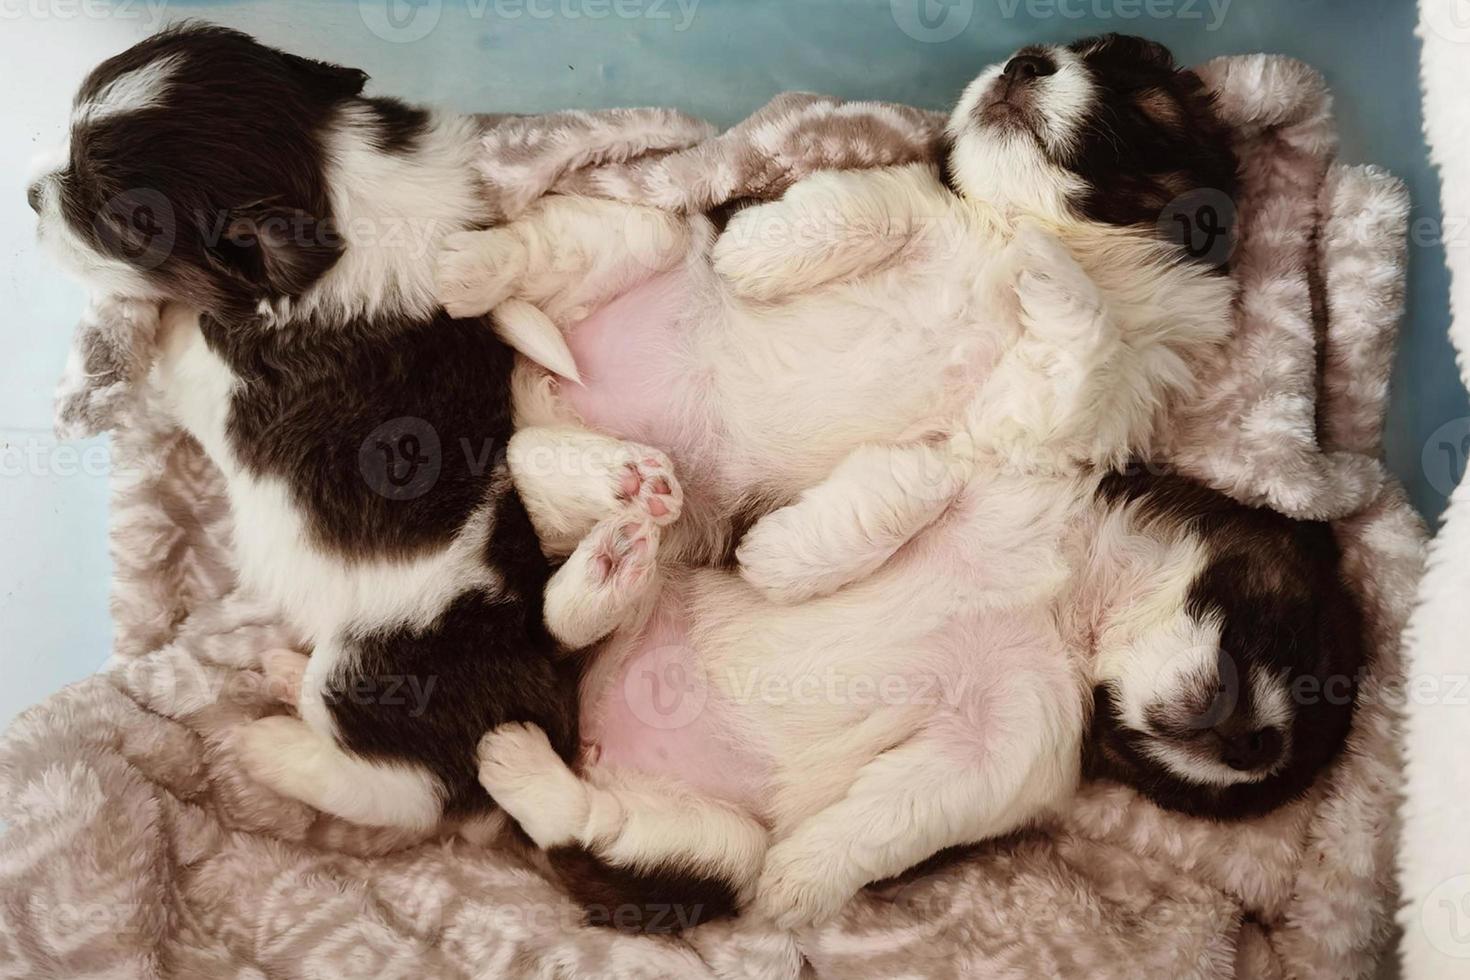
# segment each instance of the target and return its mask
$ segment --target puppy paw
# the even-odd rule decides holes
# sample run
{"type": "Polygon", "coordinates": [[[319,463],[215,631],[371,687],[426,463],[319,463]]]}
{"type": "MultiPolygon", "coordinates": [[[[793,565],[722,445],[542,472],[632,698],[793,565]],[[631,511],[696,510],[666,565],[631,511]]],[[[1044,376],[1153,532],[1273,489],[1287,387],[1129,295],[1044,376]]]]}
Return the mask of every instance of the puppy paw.
{"type": "Polygon", "coordinates": [[[782,929],[795,930],[822,923],[836,916],[857,891],[842,887],[840,873],[823,854],[804,850],[796,840],[790,839],[774,845],[769,851],[757,886],[752,911],[782,929]]]}
{"type": "Polygon", "coordinates": [[[315,736],[304,722],[294,716],[278,715],[258,719],[246,725],[238,731],[235,741],[236,755],[244,771],[253,779],[287,795],[292,795],[288,789],[293,777],[299,774],[292,767],[300,764],[309,753],[315,736]]]}
{"type": "Polygon", "coordinates": [[[537,725],[517,722],[501,725],[484,736],[478,747],[479,781],[495,802],[516,821],[538,847],[546,848],[574,841],[587,820],[588,804],[586,789],[555,752],[543,730],[537,725]]]}
{"type": "Polygon", "coordinates": [[[815,564],[800,551],[800,516],[792,507],[785,507],[766,515],[747,530],[736,550],[736,559],[741,577],[775,603],[790,604],[834,592],[847,582],[843,569],[820,563],[815,564]]]}
{"type": "Polygon", "coordinates": [[[296,708],[300,705],[303,676],[308,662],[307,656],[294,650],[285,648],[276,648],[263,652],[259,657],[265,677],[266,693],[275,701],[296,708]]]}
{"type": "Polygon", "coordinates": [[[629,445],[631,458],[617,471],[615,494],[618,499],[634,507],[656,526],[665,526],[675,521],[682,511],[682,489],[673,472],[672,463],[664,453],[647,447],[629,445]]]}
{"type": "Polygon", "coordinates": [[[1019,304],[1023,324],[1031,335],[1063,346],[1092,338],[1103,318],[1104,308],[1102,296],[1094,283],[1063,243],[1054,235],[1028,222],[1018,231],[1015,244],[1020,254],[1014,287],[1019,304]]]}
{"type": "Polygon", "coordinates": [[[437,260],[436,289],[439,301],[452,317],[463,318],[483,316],[511,295],[514,283],[524,274],[526,263],[524,246],[514,234],[503,228],[481,231],[459,232],[447,236],[437,260]]]}
{"type": "Polygon", "coordinates": [[[591,567],[591,582],[593,586],[620,592],[634,591],[642,585],[655,568],[659,533],[658,526],[650,520],[631,517],[626,520],[606,521],[596,527],[590,535],[593,552],[591,567]]]}

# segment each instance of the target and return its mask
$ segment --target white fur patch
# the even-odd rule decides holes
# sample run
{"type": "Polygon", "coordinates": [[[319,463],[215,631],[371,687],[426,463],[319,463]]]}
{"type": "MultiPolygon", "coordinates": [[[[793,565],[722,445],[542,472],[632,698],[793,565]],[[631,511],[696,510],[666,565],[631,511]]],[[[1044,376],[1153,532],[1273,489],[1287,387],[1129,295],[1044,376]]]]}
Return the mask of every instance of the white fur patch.
{"type": "Polygon", "coordinates": [[[72,125],[90,124],[105,118],[162,106],[173,77],[183,63],[183,54],[170,54],[121,75],[111,81],[90,101],[76,106],[72,115],[72,125]]]}

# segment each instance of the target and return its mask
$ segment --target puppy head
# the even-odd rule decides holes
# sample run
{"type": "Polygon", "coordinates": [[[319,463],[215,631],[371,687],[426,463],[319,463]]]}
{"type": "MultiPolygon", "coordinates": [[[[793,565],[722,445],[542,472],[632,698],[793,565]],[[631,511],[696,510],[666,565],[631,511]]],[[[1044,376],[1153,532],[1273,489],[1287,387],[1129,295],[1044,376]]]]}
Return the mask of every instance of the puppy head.
{"type": "Polygon", "coordinates": [[[1177,67],[1165,46],[1140,38],[1111,34],[1059,46],[1032,46],[987,69],[967,87],[947,125],[946,169],[953,186],[963,195],[1061,220],[1085,220],[1115,225],[1155,227],[1166,206],[1188,192],[1209,189],[1229,198],[1236,192],[1237,165],[1227,128],[1214,116],[1213,99],[1196,73],[1177,67]]]}
{"type": "Polygon", "coordinates": [[[367,77],[360,71],[308,60],[267,47],[238,32],[212,26],[186,25],[162,32],[99,65],[84,81],[74,101],[69,144],[61,160],[30,187],[29,200],[39,215],[39,238],[58,258],[97,288],[112,294],[148,298],[187,296],[197,305],[216,312],[250,312],[263,300],[297,295],[322,276],[340,256],[323,171],[322,131],[342,105],[360,94],[367,77]]]}
{"type": "Polygon", "coordinates": [[[1339,570],[1339,553],[1328,524],[1289,519],[1272,511],[1241,505],[1214,491],[1178,478],[1113,476],[1102,492],[1141,536],[1160,544],[1159,578],[1124,602],[1117,619],[1099,632],[1093,728],[1086,756],[1089,774],[1130,784],[1164,807],[1223,820],[1259,815],[1301,795],[1340,748],[1351,722],[1358,674],[1365,661],[1360,612],[1339,570]]]}

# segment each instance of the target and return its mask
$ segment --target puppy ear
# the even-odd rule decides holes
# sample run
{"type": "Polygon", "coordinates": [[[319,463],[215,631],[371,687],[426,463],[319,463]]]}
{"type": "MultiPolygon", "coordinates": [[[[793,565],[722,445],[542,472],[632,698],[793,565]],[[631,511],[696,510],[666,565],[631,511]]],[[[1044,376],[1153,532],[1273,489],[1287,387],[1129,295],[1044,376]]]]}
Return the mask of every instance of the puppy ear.
{"type": "Polygon", "coordinates": [[[299,295],[319,279],[340,257],[344,247],[332,221],[314,217],[301,210],[270,204],[260,203],[231,210],[206,252],[209,260],[215,267],[248,284],[255,295],[271,297],[299,295]]]}
{"type": "Polygon", "coordinates": [[[360,94],[369,78],[362,70],[306,58],[285,52],[277,52],[284,63],[303,83],[312,87],[314,91],[329,98],[338,99],[350,98],[360,94]]]}

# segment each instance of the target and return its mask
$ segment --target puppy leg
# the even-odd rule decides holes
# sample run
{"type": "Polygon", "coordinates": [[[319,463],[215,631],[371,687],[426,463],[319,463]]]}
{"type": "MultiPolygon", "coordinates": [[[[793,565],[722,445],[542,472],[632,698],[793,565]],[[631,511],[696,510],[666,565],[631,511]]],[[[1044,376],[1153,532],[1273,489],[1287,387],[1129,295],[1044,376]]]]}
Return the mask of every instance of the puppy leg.
{"type": "Polygon", "coordinates": [[[736,552],[742,576],[774,601],[787,604],[830,593],[873,572],[922,529],[939,516],[961,490],[970,470],[970,458],[951,440],[942,443],[862,447],[850,454],[823,483],[809,489],[794,503],[762,518],[746,534],[736,552]]]}
{"type": "MultiPolygon", "coordinates": [[[[814,174],[793,185],[779,200],[741,210],[734,215],[715,243],[712,255],[715,270],[739,295],[767,301],[840,279],[859,276],[876,269],[924,231],[923,203],[910,186],[895,194],[893,175],[874,171],[831,171],[814,174]]],[[[928,217],[943,213],[942,203],[935,203],[928,217]]]]}
{"type": "Polygon", "coordinates": [[[555,638],[571,650],[582,650],[613,632],[618,627],[634,619],[654,591],[659,530],[650,520],[632,512],[601,521],[583,540],[546,586],[543,609],[546,626],[555,638]]]}
{"type": "Polygon", "coordinates": [[[436,281],[440,300],[448,312],[457,317],[482,316],[513,295],[539,307],[554,321],[564,327],[639,282],[675,266],[700,244],[693,223],[684,217],[655,209],[587,198],[552,196],[537,203],[524,217],[494,229],[450,234],[440,255],[436,281]]]}
{"type": "Polygon", "coordinates": [[[551,554],[567,554],[601,520],[635,508],[657,527],[672,523],[682,510],[682,491],[667,455],[657,450],[569,426],[523,428],[511,439],[507,457],[513,479],[545,549],[551,554]]]}
{"type": "Polygon", "coordinates": [[[862,767],[843,798],[804,820],[770,848],[757,890],[754,908],[784,928],[797,928],[833,917],[864,884],[898,874],[947,847],[980,841],[1016,831],[1062,801],[1074,790],[1078,777],[1081,709],[1062,702],[1074,695],[1045,689],[1053,679],[1041,675],[989,686],[985,697],[970,706],[956,725],[934,727],[881,754],[862,767]]]}
{"type": "MultiPolygon", "coordinates": [[[[601,864],[637,874],[658,872],[665,882],[674,877],[694,878],[726,888],[736,903],[746,897],[764,860],[767,832],[753,817],[727,804],[694,794],[676,784],[635,773],[598,770],[581,779],[558,757],[539,727],[508,723],[485,735],[479,750],[481,784],[540,848],[555,851],[583,850],[601,864]]],[[[647,902],[658,899],[656,893],[631,900],[647,902]]]]}
{"type": "MultiPolygon", "coordinates": [[[[1011,247],[1018,253],[1015,288],[1023,334],[986,384],[970,413],[970,430],[979,446],[995,449],[1009,463],[1050,472],[1069,469],[1080,463],[1113,466],[1144,447],[1161,394],[1150,375],[1130,376],[1129,362],[1143,362],[1143,355],[1125,345],[1097,287],[1060,240],[1035,226],[1025,225],[1011,247]]],[[[1160,371],[1156,363],[1148,371],[1160,371]]]]}
{"type": "Polygon", "coordinates": [[[299,718],[274,715],[251,722],[239,732],[237,750],[244,769],[253,778],[278,792],[353,823],[371,826],[429,830],[438,823],[442,810],[442,786],[428,771],[410,765],[373,762],[345,751],[329,736],[315,730],[299,718]]]}

